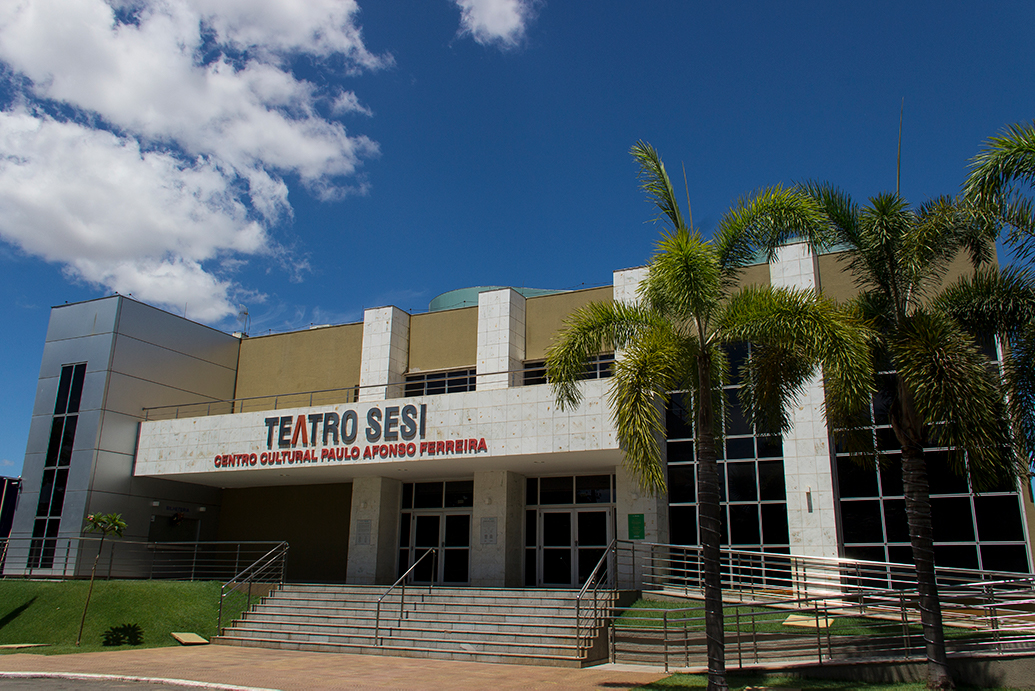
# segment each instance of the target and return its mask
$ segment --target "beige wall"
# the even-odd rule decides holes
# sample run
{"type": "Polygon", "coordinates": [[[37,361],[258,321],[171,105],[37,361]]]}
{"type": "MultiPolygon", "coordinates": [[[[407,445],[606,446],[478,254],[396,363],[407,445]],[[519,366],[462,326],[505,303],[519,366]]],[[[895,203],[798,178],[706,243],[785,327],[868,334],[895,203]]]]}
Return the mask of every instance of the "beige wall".
{"type": "MultiPolygon", "coordinates": [[[[352,387],[359,386],[363,329],[362,323],[356,323],[253,338],[242,339],[241,345],[235,398],[281,395],[278,407],[297,405],[309,405],[309,396],[298,397],[298,400],[284,399],[283,394],[318,391],[330,389],[349,389],[313,399],[314,405],[349,401],[352,387]]],[[[243,410],[266,410],[274,407],[271,399],[243,402],[243,410]]]]}
{"type": "MultiPolygon", "coordinates": [[[[858,294],[859,290],[849,270],[848,260],[843,252],[824,254],[819,256],[820,289],[825,296],[838,301],[846,301],[858,294]]],[[[952,283],[960,277],[974,272],[967,251],[959,253],[949,266],[941,282],[935,292],[952,283]]]]}
{"type": "Polygon", "coordinates": [[[410,319],[410,335],[409,368],[410,372],[450,369],[476,366],[477,360],[478,307],[468,307],[464,308],[413,315],[410,319]]]}
{"type": "Polygon", "coordinates": [[[769,264],[759,264],[745,267],[742,269],[738,283],[738,288],[760,285],[763,286],[769,285],[770,281],[769,264]]]}
{"type": "Polygon", "coordinates": [[[565,319],[573,312],[591,302],[610,302],[613,298],[613,286],[604,287],[561,293],[530,298],[526,301],[526,359],[531,360],[543,359],[556,333],[563,328],[565,319]]]}
{"type": "Polygon", "coordinates": [[[218,539],[228,541],[288,541],[287,578],[297,582],[316,581],[345,582],[352,492],[352,484],[314,485],[226,489],[223,493],[218,539]]]}

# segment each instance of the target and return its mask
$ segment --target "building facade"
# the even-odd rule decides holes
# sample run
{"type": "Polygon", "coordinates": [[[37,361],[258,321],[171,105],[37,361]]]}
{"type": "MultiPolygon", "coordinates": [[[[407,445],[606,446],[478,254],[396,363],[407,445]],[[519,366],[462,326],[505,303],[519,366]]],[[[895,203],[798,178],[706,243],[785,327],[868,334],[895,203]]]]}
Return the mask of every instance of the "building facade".
{"type": "MultiPolygon", "coordinates": [[[[668,495],[646,496],[625,469],[607,401],[612,352],[587,363],[582,404],[559,410],[542,368],[547,348],[569,314],[592,301],[634,301],[644,268],[616,271],[611,286],[577,291],[525,291],[494,287],[451,296],[445,308],[412,315],[392,306],[365,310],[363,322],[250,338],[222,333],[121,296],[54,307],[44,351],[12,540],[31,546],[5,564],[5,574],[53,570],[80,562],[75,541],[89,512],[119,512],[128,523],[127,540],[287,540],[291,546],[289,579],[388,584],[432,547],[437,559],[421,561],[416,580],[481,586],[575,586],[584,580],[613,538],[651,543],[698,543],[693,439],[674,393],[667,414],[668,495]]],[[[755,435],[730,395],[722,468],[727,545],[814,556],[908,561],[901,485],[892,466],[872,470],[848,465],[832,446],[822,414],[823,384],[817,375],[796,405],[793,429],[781,436],[755,435]]],[[[976,496],[965,482],[931,471],[939,564],[1030,572],[1031,495],[1012,485],[976,496]]],[[[853,289],[834,254],[812,256],[801,244],[782,248],[776,262],[747,268],[744,282],[819,288],[836,299],[849,296],[853,289]]],[[[888,443],[886,413],[875,399],[873,421],[875,445],[888,443]]]]}

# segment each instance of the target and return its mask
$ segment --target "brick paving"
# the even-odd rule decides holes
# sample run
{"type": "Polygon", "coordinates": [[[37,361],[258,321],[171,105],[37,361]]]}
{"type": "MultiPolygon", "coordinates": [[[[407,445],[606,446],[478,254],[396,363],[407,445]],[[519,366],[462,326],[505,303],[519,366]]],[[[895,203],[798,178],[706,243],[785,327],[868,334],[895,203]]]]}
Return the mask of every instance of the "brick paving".
{"type": "Polygon", "coordinates": [[[523,689],[578,690],[601,689],[629,689],[666,677],[664,673],[618,665],[608,665],[579,669],[344,654],[317,653],[209,645],[205,646],[142,649],[46,656],[37,654],[17,653],[0,655],[0,681],[4,672],[32,672],[102,674],[122,678],[126,677],[178,680],[282,691],[396,689],[408,691],[488,689],[499,691],[523,689]]]}

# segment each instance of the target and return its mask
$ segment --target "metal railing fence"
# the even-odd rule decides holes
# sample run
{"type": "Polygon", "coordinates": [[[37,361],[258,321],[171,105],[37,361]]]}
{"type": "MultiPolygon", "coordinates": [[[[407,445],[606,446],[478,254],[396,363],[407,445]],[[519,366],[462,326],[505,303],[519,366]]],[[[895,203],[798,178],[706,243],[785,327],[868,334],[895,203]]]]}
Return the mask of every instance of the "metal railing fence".
{"type": "MultiPolygon", "coordinates": [[[[724,608],[727,666],[735,669],[750,665],[801,662],[823,663],[889,659],[924,659],[926,654],[915,587],[856,593],[851,599],[837,595],[727,603],[724,608]]],[[[941,597],[947,648],[950,653],[1035,652],[1035,579],[1028,577],[1009,580],[976,582],[943,587],[941,597]]],[[[612,661],[653,664],[687,667],[707,665],[707,660],[703,603],[675,609],[630,608],[612,622],[612,661]]]]}
{"type": "MultiPolygon", "coordinates": [[[[278,543],[265,541],[225,542],[150,542],[108,538],[104,542],[98,565],[97,578],[113,579],[227,580],[269,552],[278,543]]],[[[69,579],[89,576],[91,567],[101,545],[100,537],[63,537],[59,538],[10,538],[3,541],[0,551],[4,558],[2,575],[6,577],[69,579]]]]}
{"type": "Polygon", "coordinates": [[[267,552],[235,575],[221,586],[217,618],[217,631],[222,634],[222,623],[224,608],[227,597],[234,593],[245,592],[246,602],[243,611],[248,612],[251,608],[253,595],[264,597],[276,587],[285,583],[286,563],[289,546],[287,542],[280,542],[267,552]]]}
{"type": "MultiPolygon", "coordinates": [[[[309,391],[196,402],[143,408],[144,421],[176,419],[250,412],[354,403],[360,400],[362,390],[380,390],[377,400],[412,397],[407,391],[407,387],[413,387],[417,382],[399,381],[395,382],[309,391]]],[[[473,378],[478,382],[495,382],[503,378],[513,387],[536,385],[525,383],[526,370],[522,368],[475,374],[473,378]]],[[[426,389],[420,396],[450,393],[448,387],[430,394],[426,389]]],[[[419,374],[432,376],[438,372],[427,371],[419,374]]],[[[598,379],[587,371],[586,378],[598,379]]],[[[478,391],[476,383],[475,387],[469,391],[478,391]]]]}
{"type": "Polygon", "coordinates": [[[575,601],[576,638],[579,658],[590,648],[601,627],[605,624],[615,600],[616,583],[615,562],[617,539],[612,539],[582,586],[575,601]]]}
{"type": "MultiPolygon", "coordinates": [[[[866,561],[853,559],[804,556],[767,552],[723,549],[721,571],[725,597],[781,599],[861,592],[916,588],[916,574],[914,565],[866,561]]],[[[701,547],[622,541],[618,547],[620,571],[624,577],[620,587],[636,589],[668,591],[674,594],[692,595],[703,586],[701,547]]],[[[1005,581],[1033,575],[946,567],[938,567],[935,574],[941,588],[986,581],[1005,581]]]]}
{"type": "Polygon", "coordinates": [[[404,614],[407,582],[417,568],[427,557],[431,556],[431,571],[432,577],[427,585],[429,593],[434,585],[434,575],[437,571],[437,557],[438,549],[430,548],[414,561],[404,574],[379,597],[376,604],[375,623],[373,640],[375,646],[384,645],[380,636],[381,611],[382,603],[395,588],[400,587],[399,612],[399,619],[403,620],[404,614]]]}

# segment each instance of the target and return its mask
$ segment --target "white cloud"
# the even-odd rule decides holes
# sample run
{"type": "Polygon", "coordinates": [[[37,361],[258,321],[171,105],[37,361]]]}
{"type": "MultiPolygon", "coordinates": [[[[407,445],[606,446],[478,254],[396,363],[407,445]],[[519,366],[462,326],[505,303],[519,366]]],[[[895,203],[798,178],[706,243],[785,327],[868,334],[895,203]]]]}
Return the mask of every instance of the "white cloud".
{"type": "Polygon", "coordinates": [[[479,44],[486,45],[496,44],[506,47],[516,46],[524,37],[527,25],[535,18],[535,0],[453,0],[461,10],[461,33],[469,33],[479,44]]]}
{"type": "Polygon", "coordinates": [[[25,0],[0,6],[0,58],[13,72],[12,87],[21,88],[14,105],[0,112],[0,237],[34,254],[62,264],[76,277],[167,306],[187,306],[191,317],[214,321],[232,313],[233,285],[207,268],[216,258],[278,252],[266,229],[292,213],[282,175],[295,175],[318,196],[330,199],[365,187],[352,179],[364,159],[378,154],[376,143],[321,115],[316,105],[327,101],[335,114],[370,112],[350,90],[327,92],[293,75],[288,66],[293,55],[344,56],[345,71],[380,68],[392,60],[367,51],[355,21],[358,5],[350,0],[120,0],[25,0]]]}

